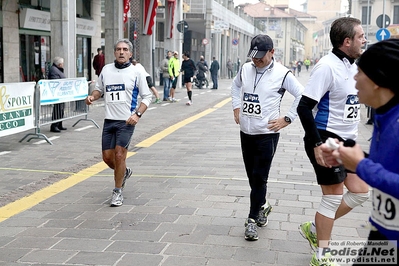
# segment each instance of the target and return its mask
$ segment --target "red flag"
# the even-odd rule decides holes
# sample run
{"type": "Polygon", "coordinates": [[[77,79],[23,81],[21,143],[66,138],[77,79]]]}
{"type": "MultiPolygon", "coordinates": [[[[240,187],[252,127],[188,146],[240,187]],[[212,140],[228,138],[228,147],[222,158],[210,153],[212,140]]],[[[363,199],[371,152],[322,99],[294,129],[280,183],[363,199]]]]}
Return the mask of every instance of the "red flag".
{"type": "Polygon", "coordinates": [[[130,6],[130,1],[128,0],[124,0],[123,3],[124,7],[123,14],[123,23],[126,23],[128,19],[128,17],[127,13],[129,12],[130,6]]]}
{"type": "Polygon", "coordinates": [[[157,0],[145,0],[144,2],[143,25],[143,34],[148,35],[152,35],[152,28],[155,23],[156,11],[158,4],[157,0]]]}
{"type": "Polygon", "coordinates": [[[176,1],[174,0],[168,0],[167,13],[167,38],[172,38],[173,36],[174,15],[175,11],[176,1]]]}

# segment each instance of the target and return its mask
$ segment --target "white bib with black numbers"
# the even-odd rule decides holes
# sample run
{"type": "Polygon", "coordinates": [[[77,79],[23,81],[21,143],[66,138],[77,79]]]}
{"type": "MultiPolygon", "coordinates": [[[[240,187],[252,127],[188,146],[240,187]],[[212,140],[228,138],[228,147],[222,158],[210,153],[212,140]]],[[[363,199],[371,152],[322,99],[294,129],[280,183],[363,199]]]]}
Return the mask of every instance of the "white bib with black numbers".
{"type": "Polygon", "coordinates": [[[371,218],[373,221],[387,229],[399,231],[399,218],[398,213],[399,203],[399,199],[398,199],[375,188],[373,188],[372,199],[373,209],[371,213],[371,218]]]}
{"type": "Polygon", "coordinates": [[[125,84],[113,84],[111,85],[106,85],[105,91],[105,95],[107,103],[112,104],[116,104],[125,103],[126,101],[126,97],[125,84]]]}
{"type": "Polygon", "coordinates": [[[258,118],[262,118],[262,110],[261,105],[259,99],[259,95],[257,94],[253,94],[244,92],[242,104],[242,114],[246,116],[258,118]]]}
{"type": "Polygon", "coordinates": [[[344,113],[343,122],[348,123],[352,123],[359,122],[360,120],[360,104],[357,95],[348,95],[346,101],[344,108],[344,113]]]}

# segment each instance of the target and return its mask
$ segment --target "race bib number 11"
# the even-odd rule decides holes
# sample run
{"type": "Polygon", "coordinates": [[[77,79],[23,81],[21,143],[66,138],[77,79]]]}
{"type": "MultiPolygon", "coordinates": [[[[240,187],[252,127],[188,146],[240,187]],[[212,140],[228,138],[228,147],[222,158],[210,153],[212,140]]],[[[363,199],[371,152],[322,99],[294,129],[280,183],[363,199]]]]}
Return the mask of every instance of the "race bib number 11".
{"type": "Polygon", "coordinates": [[[108,103],[121,103],[126,101],[125,84],[114,84],[112,85],[106,85],[105,96],[108,103]]]}

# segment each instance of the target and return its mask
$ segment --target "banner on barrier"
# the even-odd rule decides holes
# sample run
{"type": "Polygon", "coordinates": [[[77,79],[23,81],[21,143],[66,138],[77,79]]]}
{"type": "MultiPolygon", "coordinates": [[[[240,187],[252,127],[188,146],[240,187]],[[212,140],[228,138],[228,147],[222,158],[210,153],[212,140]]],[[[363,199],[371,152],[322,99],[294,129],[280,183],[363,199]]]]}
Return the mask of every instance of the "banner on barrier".
{"type": "Polygon", "coordinates": [[[4,83],[0,84],[0,137],[9,135],[25,131],[34,128],[34,117],[33,113],[34,107],[34,100],[35,82],[25,82],[21,83],[4,83]]]}
{"type": "Polygon", "coordinates": [[[40,87],[40,104],[46,105],[47,104],[51,104],[83,100],[88,96],[88,83],[86,78],[73,78],[69,79],[65,79],[43,80],[39,80],[38,84],[40,87]]]}

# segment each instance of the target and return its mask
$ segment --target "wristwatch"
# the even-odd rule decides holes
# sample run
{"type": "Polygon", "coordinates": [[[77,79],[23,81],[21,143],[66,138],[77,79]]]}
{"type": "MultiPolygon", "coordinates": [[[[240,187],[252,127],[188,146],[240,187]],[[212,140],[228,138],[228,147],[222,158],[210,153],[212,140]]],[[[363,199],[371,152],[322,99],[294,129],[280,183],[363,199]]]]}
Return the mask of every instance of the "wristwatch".
{"type": "Polygon", "coordinates": [[[318,142],[313,146],[318,147],[324,143],[321,141],[319,142],[318,142]]]}
{"type": "Polygon", "coordinates": [[[284,117],[285,121],[285,122],[290,123],[292,122],[290,118],[287,116],[284,117]]]}
{"type": "Polygon", "coordinates": [[[135,110],[135,114],[140,118],[141,118],[142,114],[141,112],[137,110],[136,112],[135,110]]]}

